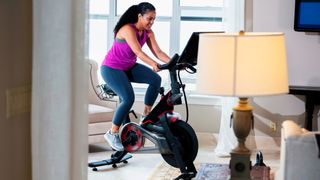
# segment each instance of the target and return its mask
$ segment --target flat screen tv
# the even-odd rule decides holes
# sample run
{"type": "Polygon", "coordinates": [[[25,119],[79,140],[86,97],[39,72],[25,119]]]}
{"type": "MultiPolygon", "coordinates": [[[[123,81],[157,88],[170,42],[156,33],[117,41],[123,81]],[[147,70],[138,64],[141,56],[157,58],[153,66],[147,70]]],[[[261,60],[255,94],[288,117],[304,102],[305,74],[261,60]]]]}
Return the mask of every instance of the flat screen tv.
{"type": "Polygon", "coordinates": [[[320,32],[320,0],[296,0],[295,6],[294,23],[294,30],[296,31],[315,32],[320,32]]]}

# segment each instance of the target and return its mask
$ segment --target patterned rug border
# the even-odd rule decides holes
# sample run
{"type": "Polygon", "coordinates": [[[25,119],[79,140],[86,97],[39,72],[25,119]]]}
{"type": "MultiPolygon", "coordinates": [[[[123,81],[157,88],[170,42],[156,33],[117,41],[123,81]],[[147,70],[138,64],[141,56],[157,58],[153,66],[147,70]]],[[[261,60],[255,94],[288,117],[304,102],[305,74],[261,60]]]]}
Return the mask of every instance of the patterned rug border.
{"type": "MultiPolygon", "coordinates": [[[[230,165],[226,164],[198,162],[197,161],[194,163],[198,173],[195,179],[198,180],[207,180],[211,179],[218,180],[222,179],[224,180],[228,177],[229,171],[228,166],[230,165]],[[213,168],[217,168],[218,167],[222,167],[217,171],[212,171],[212,167],[213,168]],[[226,169],[227,167],[228,171],[223,171],[225,172],[219,171],[222,169],[226,169]],[[210,169],[211,171],[207,171],[210,169]],[[213,178],[211,177],[216,176],[213,178]],[[212,178],[207,178],[210,177],[212,178]]],[[[149,174],[148,180],[171,180],[175,178],[180,175],[180,170],[177,168],[172,167],[165,162],[163,160],[162,162],[157,165],[157,166],[150,175],[149,174]]]]}
{"type": "MultiPolygon", "coordinates": [[[[202,162],[204,163],[198,162],[197,161],[194,163],[198,172],[196,177],[193,179],[198,180],[224,180],[228,179],[229,175],[230,175],[229,164],[221,163],[208,163],[202,162]]],[[[160,163],[157,166],[150,175],[149,174],[148,180],[171,180],[179,176],[181,171],[177,168],[172,167],[165,162],[164,161],[160,163]]],[[[269,171],[270,175],[270,179],[272,180],[276,177],[273,171],[269,171]]],[[[257,178],[261,180],[261,177],[257,178]]]]}

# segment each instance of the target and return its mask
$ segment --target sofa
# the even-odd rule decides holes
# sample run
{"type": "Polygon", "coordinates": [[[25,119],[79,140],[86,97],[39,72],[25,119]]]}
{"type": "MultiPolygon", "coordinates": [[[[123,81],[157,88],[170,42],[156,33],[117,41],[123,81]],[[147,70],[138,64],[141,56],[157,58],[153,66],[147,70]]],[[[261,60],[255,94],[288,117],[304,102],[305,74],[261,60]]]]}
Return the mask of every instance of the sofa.
{"type": "Polygon", "coordinates": [[[111,128],[112,116],[113,118],[115,108],[117,107],[118,101],[117,96],[111,96],[105,93],[102,89],[101,85],[99,85],[97,73],[98,69],[98,63],[93,60],[87,60],[89,71],[89,79],[88,112],[88,140],[89,144],[104,142],[103,136],[107,130],[111,128]]]}
{"type": "Polygon", "coordinates": [[[281,136],[281,142],[280,165],[280,173],[277,179],[290,180],[300,180],[304,179],[309,180],[320,180],[320,166],[319,147],[316,138],[316,134],[319,135],[320,131],[315,132],[306,130],[297,125],[294,121],[287,120],[282,123],[281,136]]]}

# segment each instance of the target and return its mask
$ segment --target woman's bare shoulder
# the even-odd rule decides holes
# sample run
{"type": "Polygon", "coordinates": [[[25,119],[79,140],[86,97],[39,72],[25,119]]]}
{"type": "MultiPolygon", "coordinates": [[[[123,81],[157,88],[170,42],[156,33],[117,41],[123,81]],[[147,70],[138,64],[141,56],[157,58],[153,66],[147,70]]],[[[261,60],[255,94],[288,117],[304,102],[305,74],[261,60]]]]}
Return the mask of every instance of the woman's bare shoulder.
{"type": "Polygon", "coordinates": [[[148,38],[154,38],[154,32],[150,29],[151,30],[147,30],[147,34],[148,38]]]}
{"type": "Polygon", "coordinates": [[[134,32],[134,30],[132,26],[133,25],[127,24],[122,27],[120,29],[117,34],[117,38],[124,39],[126,36],[127,35],[130,33],[134,32]]]}

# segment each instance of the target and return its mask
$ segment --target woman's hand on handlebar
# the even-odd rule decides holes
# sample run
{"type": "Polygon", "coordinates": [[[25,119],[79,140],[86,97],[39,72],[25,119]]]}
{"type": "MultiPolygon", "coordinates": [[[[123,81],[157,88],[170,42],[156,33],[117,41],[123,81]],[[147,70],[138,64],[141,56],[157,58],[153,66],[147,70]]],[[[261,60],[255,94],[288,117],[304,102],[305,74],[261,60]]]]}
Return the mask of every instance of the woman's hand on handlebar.
{"type": "Polygon", "coordinates": [[[158,66],[159,66],[159,64],[155,62],[152,66],[153,71],[155,72],[159,72],[160,70],[158,66]]]}

